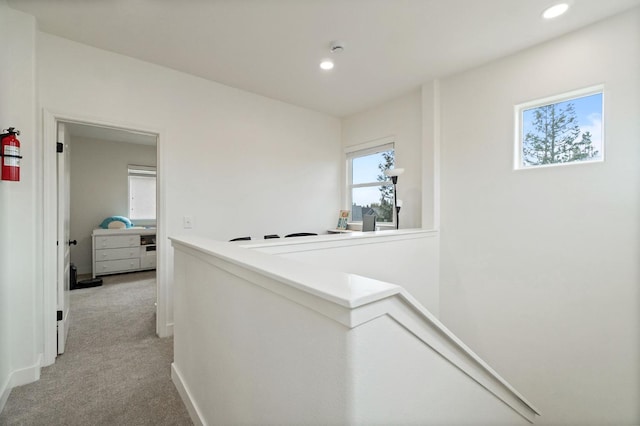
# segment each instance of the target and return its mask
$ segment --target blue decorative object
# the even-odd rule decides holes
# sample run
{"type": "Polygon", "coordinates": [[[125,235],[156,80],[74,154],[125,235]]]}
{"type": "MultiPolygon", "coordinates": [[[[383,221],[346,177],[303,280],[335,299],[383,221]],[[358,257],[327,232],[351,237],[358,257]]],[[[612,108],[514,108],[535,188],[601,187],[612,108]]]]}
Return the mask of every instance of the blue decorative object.
{"type": "Polygon", "coordinates": [[[121,216],[111,216],[105,219],[104,219],[100,226],[100,227],[104,229],[123,228],[131,228],[133,225],[129,218],[121,216]],[[120,222],[116,224],[111,225],[113,222],[120,222]],[[120,225],[121,222],[123,225],[120,225]]]}

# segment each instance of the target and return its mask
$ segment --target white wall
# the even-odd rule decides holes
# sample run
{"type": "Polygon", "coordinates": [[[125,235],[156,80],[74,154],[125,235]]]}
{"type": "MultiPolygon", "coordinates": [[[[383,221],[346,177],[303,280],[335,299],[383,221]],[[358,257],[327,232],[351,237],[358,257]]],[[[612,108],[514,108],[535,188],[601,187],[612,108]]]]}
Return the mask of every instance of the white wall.
{"type": "Polygon", "coordinates": [[[422,193],[422,228],[427,229],[439,229],[440,225],[440,106],[440,84],[438,80],[434,80],[423,85],[421,89],[422,101],[422,177],[421,185],[422,193]]]}
{"type": "MultiPolygon", "coordinates": [[[[148,130],[156,130],[159,134],[160,238],[176,234],[196,234],[224,240],[243,235],[283,234],[302,231],[321,232],[333,225],[339,208],[341,163],[340,124],[338,119],[161,67],[38,32],[39,85],[41,106],[52,111],[148,130]],[[193,229],[182,229],[185,214],[193,217],[193,229]]],[[[159,241],[160,308],[167,311],[166,324],[172,324],[172,292],[170,284],[162,285],[171,275],[172,254],[164,239],[159,241]]]]}
{"type": "Polygon", "coordinates": [[[639,291],[640,143],[640,10],[634,10],[569,35],[471,71],[441,80],[442,135],[441,320],[536,404],[542,412],[539,424],[640,424],[640,302],[639,291]],[[604,82],[605,110],[606,162],[513,172],[513,108],[516,104],[604,82]]]}
{"type": "Polygon", "coordinates": [[[79,274],[90,273],[92,268],[92,250],[91,233],[105,218],[114,215],[128,216],[128,164],[139,165],[156,166],[156,146],[109,141],[72,136],[70,152],[71,192],[71,218],[70,222],[71,238],[78,241],[77,246],[71,246],[71,261],[77,266],[79,274]]]}
{"type": "MultiPolygon", "coordinates": [[[[422,196],[421,187],[422,172],[421,153],[422,135],[421,92],[418,90],[393,100],[378,107],[344,118],[342,122],[342,140],[344,148],[388,137],[392,137],[395,143],[395,165],[400,168],[405,168],[405,173],[399,177],[397,186],[398,198],[404,202],[400,214],[400,228],[414,228],[421,227],[422,196]]],[[[351,208],[343,205],[344,208],[351,208]]]]}
{"type": "Polygon", "coordinates": [[[34,114],[35,108],[35,21],[32,17],[8,8],[4,1],[0,1],[0,57],[4,58],[0,73],[0,130],[13,126],[21,131],[21,178],[20,182],[0,181],[0,411],[6,401],[11,387],[37,379],[39,374],[38,355],[42,350],[41,338],[42,298],[39,285],[41,278],[41,255],[38,244],[41,227],[39,222],[37,190],[40,163],[34,114]]]}
{"type": "Polygon", "coordinates": [[[268,287],[264,289],[247,280],[241,268],[239,276],[177,250],[176,255],[176,320],[173,369],[184,379],[182,386],[186,387],[205,424],[244,424],[248,425],[269,424],[300,424],[303,418],[318,424],[343,424],[349,413],[350,390],[348,384],[347,352],[345,335],[348,329],[305,306],[293,303],[268,287]]]}

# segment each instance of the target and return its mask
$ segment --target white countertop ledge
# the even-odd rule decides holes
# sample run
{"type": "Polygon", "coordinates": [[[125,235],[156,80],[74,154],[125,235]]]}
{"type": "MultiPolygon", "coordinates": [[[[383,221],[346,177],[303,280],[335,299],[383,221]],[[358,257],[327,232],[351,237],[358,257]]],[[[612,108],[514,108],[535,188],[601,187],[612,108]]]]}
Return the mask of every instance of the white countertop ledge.
{"type": "Polygon", "coordinates": [[[196,236],[181,236],[169,238],[175,247],[182,246],[225,261],[259,273],[295,288],[347,308],[354,308],[398,294],[402,291],[402,287],[385,282],[352,274],[321,268],[253,250],[241,247],[237,245],[196,236]]]}

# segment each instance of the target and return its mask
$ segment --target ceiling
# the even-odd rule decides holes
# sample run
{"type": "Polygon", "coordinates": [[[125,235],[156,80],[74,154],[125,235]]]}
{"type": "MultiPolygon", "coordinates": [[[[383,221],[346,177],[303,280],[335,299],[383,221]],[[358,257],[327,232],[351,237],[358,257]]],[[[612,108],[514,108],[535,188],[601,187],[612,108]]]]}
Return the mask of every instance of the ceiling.
{"type": "Polygon", "coordinates": [[[564,0],[573,6],[566,15],[551,21],[542,20],[540,13],[555,0],[99,0],[7,0],[11,7],[35,16],[41,31],[178,70],[231,86],[340,117],[364,110],[415,89],[429,80],[465,70],[553,38],[638,5],[640,0],[564,0]],[[336,65],[332,71],[320,71],[319,64],[324,57],[332,57],[336,65]],[[329,53],[330,43],[335,40],[343,41],[346,49],[341,53],[329,53]]]}

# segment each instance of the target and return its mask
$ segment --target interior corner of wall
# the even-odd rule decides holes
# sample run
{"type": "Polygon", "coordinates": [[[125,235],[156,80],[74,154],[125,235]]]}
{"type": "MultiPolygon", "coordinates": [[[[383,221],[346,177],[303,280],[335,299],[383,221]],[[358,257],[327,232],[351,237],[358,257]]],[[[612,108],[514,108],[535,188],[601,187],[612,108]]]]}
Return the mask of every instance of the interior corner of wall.
{"type": "MultiPolygon", "coordinates": [[[[3,411],[12,389],[10,386],[10,376],[9,376],[0,382],[0,413],[3,411]]],[[[1,4],[2,0],[0,0],[1,4]]]]}

